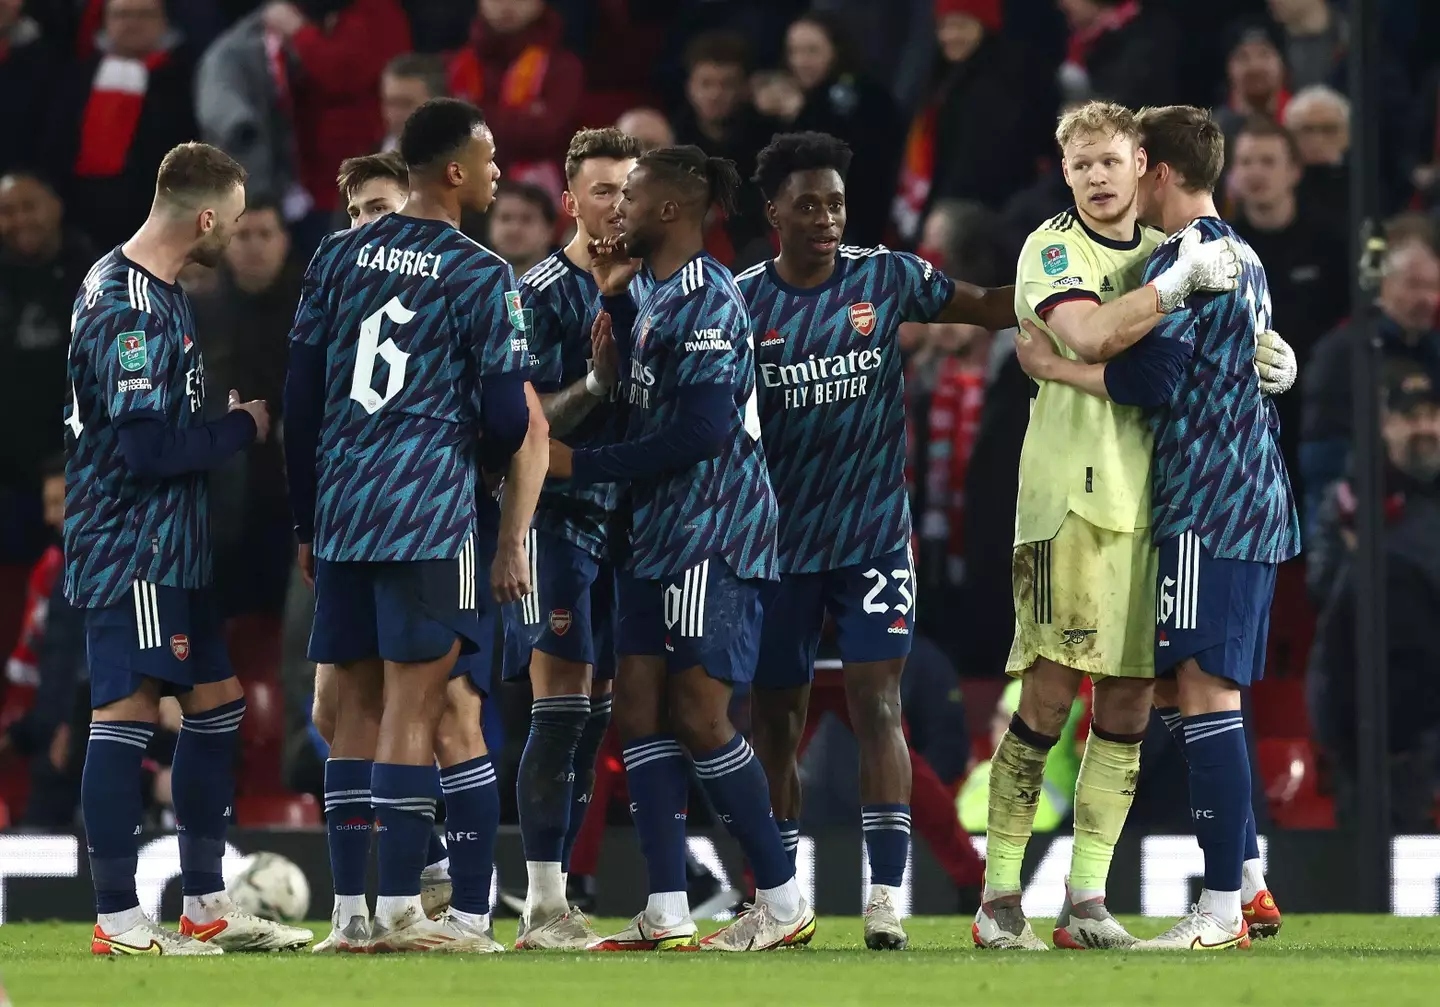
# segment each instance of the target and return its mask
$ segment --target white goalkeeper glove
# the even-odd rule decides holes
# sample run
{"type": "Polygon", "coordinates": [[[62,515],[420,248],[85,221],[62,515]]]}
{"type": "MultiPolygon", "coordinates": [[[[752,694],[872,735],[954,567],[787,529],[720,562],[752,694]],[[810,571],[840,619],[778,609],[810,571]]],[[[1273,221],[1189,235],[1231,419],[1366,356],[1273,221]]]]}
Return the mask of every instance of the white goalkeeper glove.
{"type": "Polygon", "coordinates": [[[1237,289],[1241,268],[1241,262],[1235,243],[1227,237],[1204,242],[1198,230],[1188,230],[1180,241],[1178,255],[1174,263],[1150,282],[1157,292],[1160,309],[1164,314],[1176,310],[1194,291],[1228,292],[1237,289]]]}
{"type": "Polygon", "coordinates": [[[1277,332],[1266,330],[1258,334],[1255,355],[1255,364],[1262,394],[1272,396],[1283,394],[1292,387],[1297,377],[1298,367],[1293,349],[1277,332]]]}

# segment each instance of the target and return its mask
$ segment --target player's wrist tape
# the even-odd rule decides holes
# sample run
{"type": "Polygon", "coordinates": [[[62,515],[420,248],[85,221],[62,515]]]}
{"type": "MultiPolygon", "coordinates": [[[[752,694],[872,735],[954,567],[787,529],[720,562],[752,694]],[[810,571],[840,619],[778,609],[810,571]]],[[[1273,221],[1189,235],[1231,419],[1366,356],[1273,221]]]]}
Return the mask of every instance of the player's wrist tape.
{"type": "Polygon", "coordinates": [[[606,397],[610,394],[610,388],[599,380],[593,370],[586,374],[585,383],[585,389],[590,395],[601,398],[606,397]]]}

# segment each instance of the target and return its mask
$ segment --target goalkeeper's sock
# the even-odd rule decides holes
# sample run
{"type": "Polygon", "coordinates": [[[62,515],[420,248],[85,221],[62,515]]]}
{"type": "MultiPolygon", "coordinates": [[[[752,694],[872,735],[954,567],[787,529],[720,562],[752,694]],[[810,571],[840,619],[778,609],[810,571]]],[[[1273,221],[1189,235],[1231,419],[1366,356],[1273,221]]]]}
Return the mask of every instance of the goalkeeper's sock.
{"type": "Polygon", "coordinates": [[[1074,841],[1069,881],[1073,898],[1078,902],[1104,896],[1106,881],[1114,850],[1132,804],[1139,772],[1141,735],[1114,735],[1092,725],[1076,783],[1074,811],[1074,841]]]}
{"type": "Polygon", "coordinates": [[[1030,728],[1017,713],[1012,718],[1009,728],[997,747],[992,760],[988,809],[987,849],[985,875],[985,898],[1000,893],[1018,892],[1021,888],[1021,869],[1025,850],[1031,835],[1042,786],[1046,757],[1059,738],[1042,735],[1030,728]]]}

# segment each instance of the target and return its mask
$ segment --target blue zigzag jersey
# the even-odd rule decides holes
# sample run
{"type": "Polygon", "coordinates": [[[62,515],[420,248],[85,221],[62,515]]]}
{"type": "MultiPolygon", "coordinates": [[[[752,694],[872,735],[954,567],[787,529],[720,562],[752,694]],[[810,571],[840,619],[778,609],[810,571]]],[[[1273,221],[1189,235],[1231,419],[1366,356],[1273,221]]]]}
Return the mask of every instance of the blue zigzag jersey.
{"type": "Polygon", "coordinates": [[[194,589],[208,584],[212,577],[207,478],[201,471],[163,479],[142,479],[129,472],[119,445],[118,426],[128,417],[150,416],[179,428],[203,425],[204,371],[189,300],[178,285],[166,284],[126,258],[118,247],[92,266],[74,303],[67,373],[73,397],[65,418],[67,445],[65,526],[66,598],[79,607],[103,607],[121,601],[137,579],[164,586],[194,589]]]}
{"type": "Polygon", "coordinates": [[[737,276],[758,332],[759,412],[770,475],[779,507],[778,560],[782,572],[811,573],[848,566],[906,547],[911,534],[911,515],[904,474],[906,445],[903,371],[896,334],[902,321],[931,322],[950,302],[955,283],[920,257],[883,248],[841,247],[832,278],[811,290],[795,288],[781,280],[770,261],[737,276]]]}
{"type": "MultiPolygon", "coordinates": [[[[627,436],[632,439],[652,434],[673,422],[686,385],[730,385],[734,390],[735,416],[732,436],[720,453],[685,470],[630,484],[633,513],[633,574],[642,579],[655,579],[680,573],[717,554],[741,578],[776,579],[776,503],[767,474],[755,401],[753,329],[744,301],[729,272],[715,259],[702,252],[639,300],[634,332],[623,350],[626,360],[627,436]]],[[[647,284],[632,285],[632,297],[647,284]]]]}
{"type": "Polygon", "coordinates": [[[523,308],[513,272],[504,260],[446,223],[394,214],[326,238],[309,265],[291,336],[295,342],[326,348],[326,397],[318,451],[315,555],[330,561],[409,561],[455,558],[475,528],[475,448],[479,422],[481,376],[525,370],[529,311],[523,308]]]}
{"type": "Polygon", "coordinates": [[[1153,484],[1153,537],[1159,543],[1193,530],[1214,558],[1277,563],[1293,557],[1300,551],[1299,523],[1289,480],[1278,443],[1278,419],[1274,404],[1260,392],[1254,358],[1258,334],[1271,325],[1271,300],[1265,270],[1257,255],[1224,220],[1201,217],[1157,248],[1146,265],[1145,283],[1175,262],[1180,237],[1193,227],[1206,241],[1229,236],[1241,247],[1243,270],[1237,292],[1193,295],[1184,307],[1170,314],[1145,338],[1180,341],[1191,358],[1171,402],[1153,413],[1154,443],[1153,484]]]}
{"type": "MultiPolygon", "coordinates": [[[[528,338],[532,383],[539,394],[554,393],[585,377],[591,367],[591,327],[598,310],[598,289],[593,277],[558,250],[527,272],[520,280],[523,302],[533,310],[533,326],[528,338]]],[[[532,525],[574,544],[598,559],[606,556],[607,521],[614,510],[620,490],[616,483],[602,483],[576,488],[566,480],[548,479],[543,487],[532,525]]],[[[573,431],[558,439],[575,449],[608,443],[617,436],[617,391],[610,402],[597,404],[573,431]]]]}

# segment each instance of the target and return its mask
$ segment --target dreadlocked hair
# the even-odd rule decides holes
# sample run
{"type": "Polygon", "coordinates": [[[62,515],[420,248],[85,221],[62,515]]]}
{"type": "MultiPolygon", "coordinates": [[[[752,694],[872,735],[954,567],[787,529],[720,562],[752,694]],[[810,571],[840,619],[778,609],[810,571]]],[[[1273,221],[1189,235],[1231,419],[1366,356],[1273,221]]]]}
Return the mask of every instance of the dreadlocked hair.
{"type": "Polygon", "coordinates": [[[652,175],[682,191],[687,199],[703,203],[707,207],[713,203],[729,216],[735,212],[737,194],[742,180],[733,160],[707,156],[698,146],[690,145],[656,148],[641,155],[637,163],[645,167],[652,175]]]}

